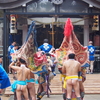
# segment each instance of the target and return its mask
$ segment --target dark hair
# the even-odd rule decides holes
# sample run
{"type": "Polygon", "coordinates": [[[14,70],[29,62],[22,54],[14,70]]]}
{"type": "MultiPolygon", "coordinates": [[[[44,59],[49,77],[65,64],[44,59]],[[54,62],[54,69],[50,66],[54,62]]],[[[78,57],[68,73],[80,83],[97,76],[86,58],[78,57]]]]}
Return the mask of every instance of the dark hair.
{"type": "Polygon", "coordinates": [[[24,64],[26,64],[26,61],[21,58],[19,58],[19,61],[24,64]]]}
{"type": "Polygon", "coordinates": [[[68,55],[69,59],[74,59],[75,58],[75,54],[73,53],[72,53],[68,55]]]}
{"type": "Polygon", "coordinates": [[[15,42],[16,44],[16,41],[13,41],[11,44],[15,42]]]}
{"type": "Polygon", "coordinates": [[[51,58],[51,54],[50,53],[46,53],[46,56],[50,56],[51,58]]]}
{"type": "Polygon", "coordinates": [[[48,39],[44,39],[43,43],[44,41],[44,43],[48,43],[48,39]]]}
{"type": "Polygon", "coordinates": [[[17,42],[14,46],[14,47],[18,46],[19,48],[19,44],[17,42]]]}

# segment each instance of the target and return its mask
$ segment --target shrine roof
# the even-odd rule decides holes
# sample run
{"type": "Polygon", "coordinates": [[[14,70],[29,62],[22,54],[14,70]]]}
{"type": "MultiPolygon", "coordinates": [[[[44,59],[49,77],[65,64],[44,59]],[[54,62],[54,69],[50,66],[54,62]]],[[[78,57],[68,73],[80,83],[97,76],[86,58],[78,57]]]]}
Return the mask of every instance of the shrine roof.
{"type": "MultiPolygon", "coordinates": [[[[10,9],[22,6],[24,4],[26,4],[32,1],[37,1],[35,0],[0,0],[0,9],[10,9]]],[[[85,2],[89,4],[90,4],[95,7],[100,9],[100,0],[80,0],[85,2]]]]}

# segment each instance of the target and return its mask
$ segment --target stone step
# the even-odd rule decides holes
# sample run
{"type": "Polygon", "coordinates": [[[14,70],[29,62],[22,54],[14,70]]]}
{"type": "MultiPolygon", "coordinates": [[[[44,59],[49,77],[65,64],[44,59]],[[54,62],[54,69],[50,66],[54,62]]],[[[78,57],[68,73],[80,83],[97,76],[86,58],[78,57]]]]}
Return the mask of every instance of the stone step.
{"type": "MultiPolygon", "coordinates": [[[[84,83],[85,93],[88,94],[100,94],[100,77],[99,79],[100,75],[100,74],[87,74],[87,79],[84,83]]],[[[57,74],[57,76],[55,76],[53,80],[52,79],[50,87],[52,92],[51,94],[62,94],[62,84],[60,80],[60,74],[57,74]]],[[[10,91],[11,89],[11,87],[9,87],[8,89],[7,87],[5,94],[10,95],[12,95],[14,93],[10,91]]],[[[14,81],[13,78],[12,74],[9,75],[11,83],[14,81]]],[[[36,83],[35,88],[36,86],[36,92],[38,87],[38,86],[36,83]]]]}

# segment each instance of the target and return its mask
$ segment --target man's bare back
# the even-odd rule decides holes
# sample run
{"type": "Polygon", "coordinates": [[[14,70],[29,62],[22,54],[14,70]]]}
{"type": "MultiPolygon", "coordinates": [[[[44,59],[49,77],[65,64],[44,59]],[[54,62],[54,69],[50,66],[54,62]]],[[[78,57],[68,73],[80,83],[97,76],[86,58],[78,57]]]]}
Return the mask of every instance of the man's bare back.
{"type": "Polygon", "coordinates": [[[63,65],[65,68],[64,68],[66,72],[66,76],[78,75],[78,72],[81,71],[80,64],[79,62],[73,59],[68,59],[70,60],[65,61],[63,65]]]}
{"type": "Polygon", "coordinates": [[[31,71],[30,73],[30,80],[28,80],[28,85],[27,86],[31,99],[32,100],[36,100],[35,91],[35,77],[33,73],[31,71]]]}
{"type": "Polygon", "coordinates": [[[30,79],[30,74],[29,76],[30,70],[27,68],[26,67],[24,64],[20,64],[22,65],[18,68],[17,73],[17,80],[21,81],[25,81],[26,79],[30,79]]]}
{"type": "Polygon", "coordinates": [[[15,81],[12,85],[12,89],[15,90],[16,91],[17,99],[17,100],[21,100],[21,96],[23,93],[25,100],[29,100],[28,97],[27,84],[26,79],[30,79],[30,71],[27,67],[26,69],[25,61],[23,59],[19,59],[20,64],[20,68],[19,66],[14,66],[14,62],[13,61],[10,65],[10,67],[16,71],[17,73],[17,81],[15,81]],[[14,89],[13,88],[15,86],[17,87],[14,89]]]}
{"type": "Polygon", "coordinates": [[[76,95],[78,100],[81,100],[80,96],[79,85],[78,76],[78,72],[82,71],[81,70],[80,63],[79,62],[75,60],[75,54],[72,53],[68,55],[69,59],[64,62],[62,69],[62,73],[65,74],[66,74],[65,83],[66,84],[67,82],[67,89],[66,87],[67,91],[67,100],[71,100],[72,89],[74,88],[75,92],[76,95]]]}

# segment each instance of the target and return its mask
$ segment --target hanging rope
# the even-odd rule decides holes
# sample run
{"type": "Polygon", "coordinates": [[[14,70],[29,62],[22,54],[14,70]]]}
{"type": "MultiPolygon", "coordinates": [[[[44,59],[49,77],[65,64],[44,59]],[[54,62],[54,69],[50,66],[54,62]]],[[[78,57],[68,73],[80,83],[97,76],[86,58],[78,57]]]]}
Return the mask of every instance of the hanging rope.
{"type": "MultiPolygon", "coordinates": [[[[55,22],[45,23],[35,20],[34,21],[37,23],[42,24],[49,25],[53,23],[54,25],[61,24],[65,24],[65,22],[55,22]]],[[[74,24],[80,22],[84,20],[89,19],[89,17],[86,17],[77,21],[71,22],[74,24]]],[[[26,17],[22,16],[22,18],[25,18],[30,20],[32,21],[34,20],[33,19],[26,17]]]]}

